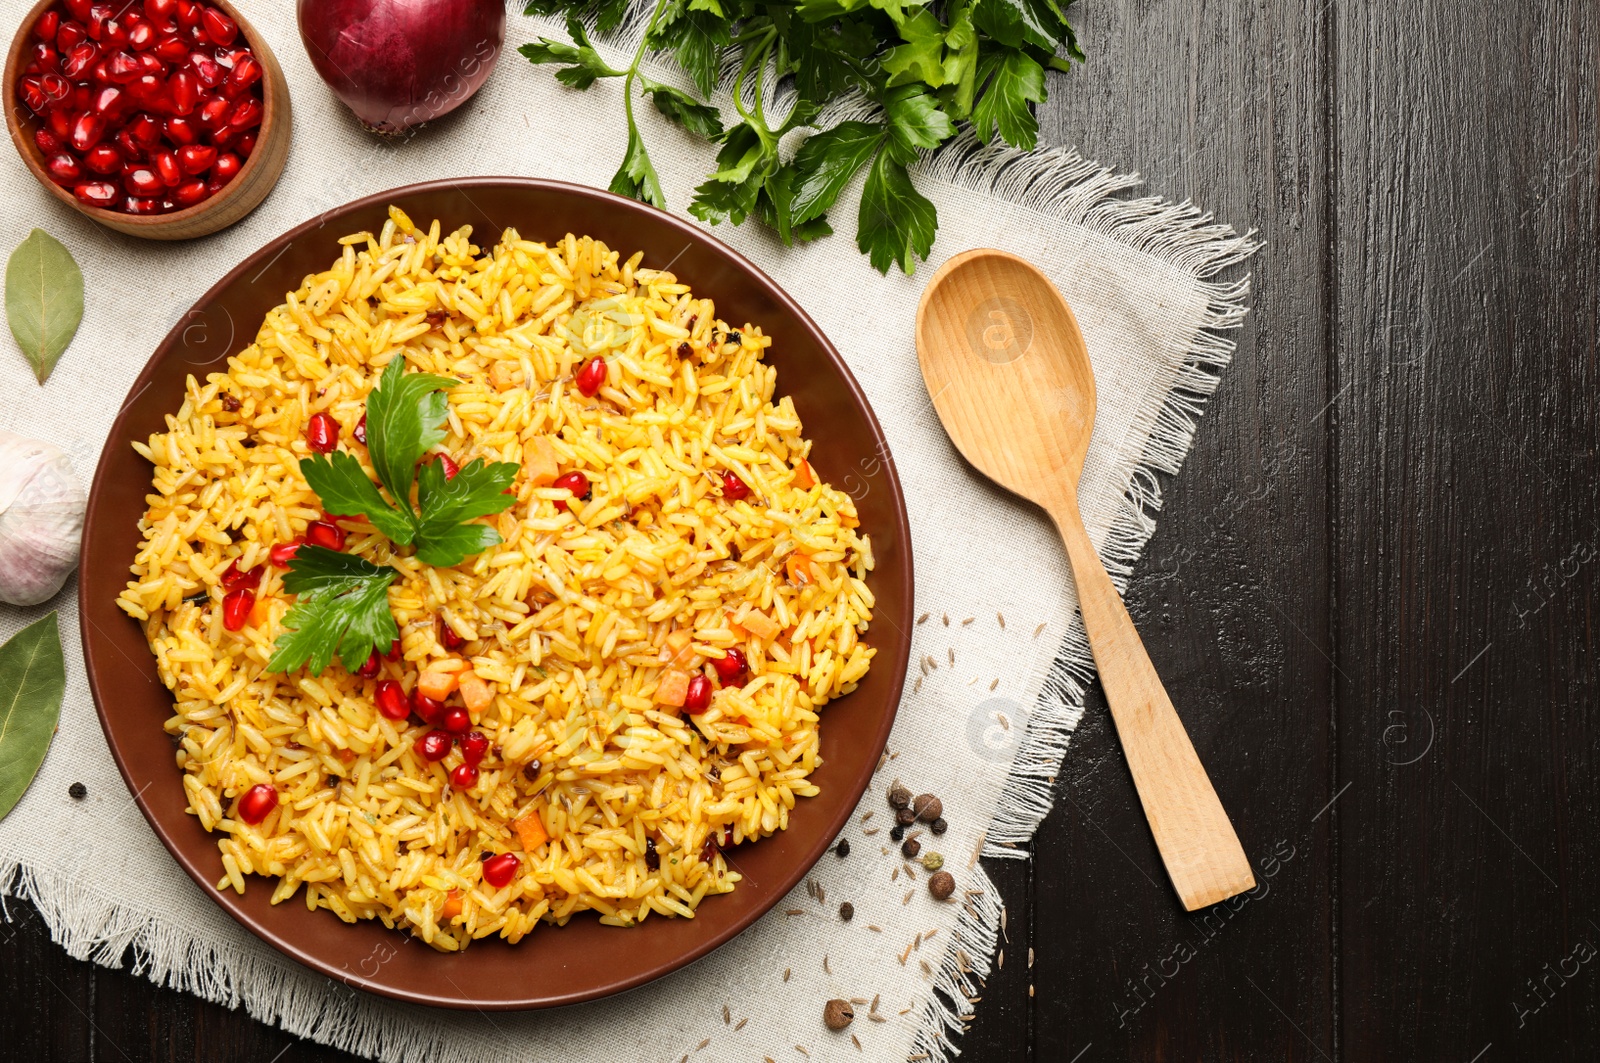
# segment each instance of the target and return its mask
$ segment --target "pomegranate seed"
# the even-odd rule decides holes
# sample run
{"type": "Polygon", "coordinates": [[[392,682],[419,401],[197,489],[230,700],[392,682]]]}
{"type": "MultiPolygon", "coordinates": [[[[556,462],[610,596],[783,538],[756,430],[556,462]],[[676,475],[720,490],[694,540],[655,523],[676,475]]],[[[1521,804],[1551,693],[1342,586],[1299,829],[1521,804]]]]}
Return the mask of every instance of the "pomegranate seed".
{"type": "Polygon", "coordinates": [[[179,116],[166,118],[163,127],[166,138],[175,145],[187,145],[196,143],[199,139],[200,133],[196,123],[191,119],[179,116]]]}
{"type": "Polygon", "coordinates": [[[191,29],[199,23],[201,18],[201,5],[191,0],[177,0],[177,19],[179,26],[185,29],[191,29]]]}
{"type": "Polygon", "coordinates": [[[386,718],[397,721],[407,719],[411,710],[410,702],[401,684],[394,680],[385,679],[379,682],[376,689],[376,701],[381,714],[386,718]]]}
{"type": "Polygon", "coordinates": [[[385,659],[391,661],[398,660],[401,656],[402,648],[400,639],[397,638],[392,641],[391,646],[384,654],[385,659]]]}
{"type": "Polygon", "coordinates": [[[49,156],[65,151],[65,146],[62,140],[58,137],[47,127],[41,127],[35,131],[34,137],[36,145],[42,155],[49,156]]]}
{"type": "Polygon", "coordinates": [[[63,52],[61,71],[67,77],[77,79],[99,59],[99,48],[87,40],[75,45],[68,51],[63,52]]]}
{"type": "Polygon", "coordinates": [[[121,209],[127,213],[138,215],[151,215],[165,212],[169,208],[164,206],[162,200],[155,198],[145,198],[130,196],[124,202],[121,209]]]}
{"type": "Polygon", "coordinates": [[[235,144],[235,151],[240,158],[247,158],[253,151],[258,139],[256,132],[252,131],[241,135],[235,144]]]}
{"type": "Polygon", "coordinates": [[[198,80],[194,74],[186,70],[177,70],[168,81],[168,90],[170,98],[170,107],[173,113],[180,116],[192,113],[199,102],[199,89],[198,80]]]}
{"type": "Polygon", "coordinates": [[[440,641],[447,650],[453,651],[461,647],[467,641],[457,633],[441,616],[438,620],[440,641]]]}
{"type": "Polygon", "coordinates": [[[438,730],[431,730],[424,735],[417,742],[415,748],[424,759],[431,762],[436,762],[443,759],[449,752],[452,746],[452,737],[444,731],[438,730]]]}
{"type": "Polygon", "coordinates": [[[68,153],[63,152],[51,156],[47,161],[46,168],[56,182],[64,185],[79,180],[82,175],[83,171],[76,157],[68,153]]]}
{"type": "Polygon", "coordinates": [[[143,52],[154,46],[157,40],[155,27],[147,21],[139,21],[130,27],[128,34],[128,45],[137,51],[143,52]]]}
{"type": "Polygon", "coordinates": [[[262,574],[260,567],[242,571],[237,568],[238,561],[231,561],[220,577],[224,590],[231,591],[242,588],[253,590],[259,586],[262,574]]]}
{"type": "Polygon", "coordinates": [[[238,801],[237,810],[238,818],[251,825],[260,824],[279,804],[279,797],[275,788],[267,784],[260,784],[250,788],[238,801]]]}
{"type": "Polygon", "coordinates": [[[153,49],[153,54],[162,61],[169,63],[178,63],[183,61],[189,53],[189,45],[179,36],[167,36],[160,40],[153,49]]]}
{"type": "Polygon", "coordinates": [[[353,431],[353,435],[358,443],[365,445],[367,441],[366,427],[367,421],[367,417],[364,413],[353,431]]]}
{"type": "Polygon", "coordinates": [[[185,207],[193,206],[207,198],[210,194],[204,181],[198,180],[193,180],[180,185],[173,193],[174,199],[185,207]]]}
{"type": "Polygon", "coordinates": [[[419,691],[414,691],[411,698],[412,704],[412,709],[422,721],[431,725],[437,725],[442,718],[444,710],[443,703],[429,697],[419,691]]]}
{"type": "Polygon", "coordinates": [[[116,134],[115,143],[123,158],[132,161],[142,161],[145,154],[143,147],[133,138],[126,128],[116,134]]]}
{"type": "Polygon", "coordinates": [[[118,190],[116,186],[108,182],[85,182],[77,185],[73,188],[74,195],[82,202],[89,206],[101,208],[108,208],[118,200],[118,190]]]}
{"type": "Polygon", "coordinates": [[[341,550],[345,541],[346,533],[334,523],[323,521],[309,523],[306,530],[306,538],[309,543],[332,550],[341,550]]]}
{"type": "Polygon", "coordinates": [[[90,7],[87,22],[90,37],[97,40],[102,39],[107,25],[113,17],[113,10],[109,4],[94,4],[90,7]]]}
{"type": "Polygon", "coordinates": [[[154,118],[147,114],[140,114],[128,123],[125,129],[137,143],[147,148],[155,145],[160,142],[162,131],[161,124],[154,118]]]}
{"type": "Polygon", "coordinates": [[[158,22],[168,22],[174,20],[177,12],[177,0],[144,0],[143,8],[147,16],[152,20],[158,22]]]}
{"type": "Polygon", "coordinates": [[[257,58],[246,52],[235,64],[227,80],[225,93],[231,96],[236,96],[246,91],[263,77],[263,69],[257,58]]]}
{"type": "Polygon", "coordinates": [[[460,737],[458,744],[462,752],[464,762],[475,767],[482,761],[489,749],[489,741],[483,733],[478,731],[472,731],[460,737]]]}
{"type": "Polygon", "coordinates": [[[126,106],[127,100],[125,90],[115,85],[105,85],[94,92],[89,109],[95,113],[105,116],[109,119],[117,116],[126,106]]]}
{"type": "Polygon", "coordinates": [[[129,84],[128,91],[130,98],[142,107],[153,109],[165,109],[169,104],[166,80],[153,74],[144,74],[129,84]]]}
{"type": "Polygon", "coordinates": [[[179,185],[183,178],[183,174],[176,155],[172,151],[164,150],[158,150],[150,153],[150,161],[161,181],[168,188],[173,188],[179,185]]]}
{"type": "Polygon", "coordinates": [[[448,707],[443,713],[440,726],[446,731],[454,735],[464,734],[470,729],[471,725],[470,715],[466,709],[461,707],[448,707]]]}
{"type": "Polygon", "coordinates": [[[702,713],[709,707],[712,695],[712,686],[710,680],[702,674],[697,674],[690,678],[687,688],[683,708],[690,713],[702,713]]]}
{"type": "Polygon", "coordinates": [[[55,40],[60,23],[60,15],[57,11],[48,10],[36,22],[34,28],[35,35],[45,42],[50,42],[55,40]]]}
{"type": "Polygon", "coordinates": [[[190,66],[203,85],[208,88],[214,88],[223,80],[226,75],[224,70],[213,58],[200,52],[192,52],[187,58],[190,66]]]}
{"type": "Polygon", "coordinates": [[[750,496],[751,490],[746,483],[730,470],[724,470],[721,475],[721,479],[724,497],[731,502],[742,500],[750,496]]]}
{"type": "Polygon", "coordinates": [[[143,71],[141,62],[126,51],[118,51],[111,54],[106,61],[106,72],[109,80],[119,84],[125,84],[131,82],[140,76],[143,71]]]}
{"type": "Polygon", "coordinates": [[[255,596],[253,591],[247,587],[242,587],[226,594],[223,601],[223,618],[225,630],[234,631],[240,630],[244,626],[255,603],[255,596]]]}
{"type": "Polygon", "coordinates": [[[87,31],[79,22],[67,20],[61,22],[55,38],[55,44],[60,54],[64,56],[78,44],[87,39],[87,31]]]}
{"type": "Polygon", "coordinates": [[[454,767],[449,774],[451,787],[461,790],[470,790],[477,784],[479,777],[478,769],[470,764],[462,763],[454,767]]]}
{"type": "Polygon", "coordinates": [[[64,5],[68,13],[75,19],[81,22],[85,22],[89,19],[91,10],[91,0],[64,0],[64,5]]]}
{"type": "Polygon", "coordinates": [[[47,120],[50,131],[65,144],[69,140],[70,136],[72,117],[65,110],[57,108],[52,110],[47,120]]]}
{"type": "Polygon", "coordinates": [[[592,396],[599,390],[607,375],[606,362],[601,358],[597,357],[592,359],[581,368],[577,374],[575,382],[580,392],[585,396],[592,396]]]}
{"type": "MultiPolygon", "coordinates": [[[[558,477],[552,482],[552,487],[569,490],[575,500],[580,501],[587,500],[590,495],[590,482],[585,474],[574,470],[558,477]]],[[[566,500],[555,500],[554,505],[557,510],[568,510],[568,504],[566,500]]]]}
{"type": "Polygon", "coordinates": [[[270,563],[279,568],[288,568],[300,548],[304,543],[304,539],[297,539],[289,543],[284,543],[273,547],[269,553],[270,563]]]}
{"type": "MultiPolygon", "coordinates": [[[[146,167],[137,167],[129,170],[124,177],[124,183],[130,195],[147,197],[156,196],[165,191],[166,185],[156,172],[146,167]]],[[[102,150],[96,147],[95,151],[102,150]]]]}
{"type": "Polygon", "coordinates": [[[226,121],[234,104],[222,96],[211,96],[203,99],[197,107],[197,119],[202,128],[210,130],[222,130],[226,125],[226,121]]]}
{"type": "Polygon", "coordinates": [[[102,33],[102,38],[107,47],[123,48],[129,43],[129,25],[120,20],[113,20],[105,23],[102,33]]]}
{"type": "Polygon", "coordinates": [[[358,675],[364,678],[371,678],[376,676],[381,667],[381,658],[378,652],[375,650],[370,653],[368,658],[357,671],[358,675]]]}
{"type": "Polygon", "coordinates": [[[73,148],[80,152],[86,152],[100,141],[105,131],[105,120],[99,115],[86,112],[74,119],[69,140],[73,148]]]}
{"type": "MultiPolygon", "coordinates": [[[[70,101],[76,104],[78,92],[64,76],[51,73],[42,76],[40,80],[48,106],[59,109],[70,101]]],[[[88,87],[83,87],[84,107],[74,109],[87,110],[89,99],[88,87]]]]}
{"type": "Polygon", "coordinates": [[[242,130],[259,126],[264,116],[264,107],[261,101],[253,96],[248,96],[236,102],[228,120],[229,125],[236,129],[242,130]]]}
{"type": "Polygon", "coordinates": [[[725,656],[711,662],[719,677],[724,684],[730,684],[740,681],[746,674],[748,670],[748,663],[744,652],[736,647],[725,650],[725,656]]]}
{"type": "Polygon", "coordinates": [[[202,10],[201,21],[206,37],[219,46],[230,45],[238,35],[238,24],[219,9],[208,7],[202,10]]]}
{"type": "Polygon", "coordinates": [[[26,106],[36,114],[44,113],[49,103],[40,78],[29,76],[21,79],[18,90],[26,106]]]}
{"type": "Polygon", "coordinates": [[[492,857],[483,863],[482,870],[484,881],[497,888],[503,888],[511,883],[520,866],[520,859],[513,853],[503,853],[492,857]]]}
{"type": "Polygon", "coordinates": [[[336,450],[338,438],[338,424],[326,411],[313,414],[308,423],[305,434],[307,442],[313,451],[325,454],[336,450]]]}
{"type": "Polygon", "coordinates": [[[57,51],[50,43],[42,42],[37,42],[28,49],[29,62],[25,69],[26,73],[42,74],[47,72],[56,73],[59,62],[59,57],[57,51]]]}

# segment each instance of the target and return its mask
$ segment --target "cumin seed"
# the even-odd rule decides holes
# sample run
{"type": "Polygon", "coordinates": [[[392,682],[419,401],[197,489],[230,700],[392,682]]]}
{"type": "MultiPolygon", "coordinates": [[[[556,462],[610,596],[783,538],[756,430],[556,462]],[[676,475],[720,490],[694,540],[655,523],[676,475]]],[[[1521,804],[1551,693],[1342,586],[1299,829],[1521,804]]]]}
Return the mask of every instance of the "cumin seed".
{"type": "Polygon", "coordinates": [[[883,1023],[887,1022],[887,1019],[883,1016],[875,1012],[870,1012],[867,1016],[870,1022],[883,1023]]]}
{"type": "Polygon", "coordinates": [[[1000,628],[1004,630],[1006,626],[1005,618],[1002,613],[997,612],[997,617],[1000,628]]]}
{"type": "Polygon", "coordinates": [[[1033,637],[1036,638],[1044,631],[1047,625],[1046,623],[1040,623],[1033,633],[1033,637]]]}
{"type": "Polygon", "coordinates": [[[711,1039],[709,1037],[705,1039],[697,1046],[696,1051],[704,1050],[711,1043],[711,1039]]]}
{"type": "Polygon", "coordinates": [[[745,1026],[748,1021],[748,1016],[740,1019],[733,1028],[735,1032],[739,1031],[745,1026]]]}
{"type": "Polygon", "coordinates": [[[858,1050],[862,1049],[861,1043],[855,1034],[851,1034],[851,1039],[853,1043],[858,1050]]]}
{"type": "Polygon", "coordinates": [[[976,618],[972,617],[969,617],[962,620],[961,623],[962,626],[966,626],[972,624],[976,618]]]}
{"type": "Polygon", "coordinates": [[[917,619],[916,624],[919,626],[928,620],[930,614],[925,612],[917,619]]]}
{"type": "Polygon", "coordinates": [[[822,963],[823,968],[825,973],[831,976],[831,971],[829,963],[829,958],[827,954],[825,954],[822,963]]]}
{"type": "Polygon", "coordinates": [[[731,1023],[731,1013],[728,1005],[725,1003],[722,1010],[724,1024],[727,1025],[731,1023]]]}
{"type": "Polygon", "coordinates": [[[786,983],[790,978],[793,969],[786,968],[783,975],[783,981],[786,983]]]}

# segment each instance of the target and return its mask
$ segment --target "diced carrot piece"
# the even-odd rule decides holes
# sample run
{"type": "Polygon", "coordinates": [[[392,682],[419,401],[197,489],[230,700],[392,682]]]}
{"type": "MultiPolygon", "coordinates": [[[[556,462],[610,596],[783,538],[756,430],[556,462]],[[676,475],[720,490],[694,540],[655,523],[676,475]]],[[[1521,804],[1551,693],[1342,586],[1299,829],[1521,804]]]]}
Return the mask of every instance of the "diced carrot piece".
{"type": "Polygon", "coordinates": [[[532,854],[538,847],[549,841],[549,836],[540,816],[535,812],[531,812],[526,815],[512,821],[511,825],[517,834],[525,852],[532,854]]]}
{"type": "Polygon", "coordinates": [[[789,580],[794,583],[802,585],[812,584],[817,580],[813,564],[809,555],[798,552],[790,555],[785,564],[789,580]]]}
{"type": "Polygon", "coordinates": [[[417,689],[424,695],[437,701],[443,701],[455,690],[458,684],[457,673],[429,670],[421,673],[418,678],[417,689]]]}
{"type": "Polygon", "coordinates": [[[687,672],[677,669],[669,669],[663,674],[652,700],[657,704],[673,707],[682,707],[685,701],[690,677],[687,672]]]}
{"type": "Polygon", "coordinates": [[[462,893],[458,890],[450,890],[439,912],[438,921],[443,922],[455,918],[461,914],[464,906],[462,893]]]}
{"type": "Polygon", "coordinates": [[[474,672],[469,669],[460,673],[457,677],[463,701],[470,711],[481,713],[491,705],[494,696],[492,687],[474,672]]]}
{"type": "Polygon", "coordinates": [[[515,385],[513,375],[519,367],[516,363],[499,359],[491,366],[489,375],[491,384],[498,390],[503,391],[515,385]]]}
{"type": "Polygon", "coordinates": [[[794,468],[794,476],[792,482],[795,487],[801,489],[808,489],[816,485],[817,480],[811,467],[806,459],[802,458],[796,461],[794,468]]]}
{"type": "Polygon", "coordinates": [[[685,665],[692,653],[689,648],[692,642],[692,632],[687,629],[677,629],[668,634],[665,639],[659,658],[665,663],[676,665],[685,665]]]}
{"type": "Polygon", "coordinates": [[[257,599],[251,610],[249,620],[250,625],[256,627],[264,627],[269,622],[271,613],[271,604],[273,600],[269,595],[257,599]]]}
{"type": "Polygon", "coordinates": [[[532,485],[538,487],[549,486],[559,475],[558,457],[554,448],[547,436],[539,435],[530,440],[524,451],[522,464],[525,476],[532,485]]]}
{"type": "Polygon", "coordinates": [[[755,611],[751,611],[741,619],[741,624],[747,631],[762,640],[771,640],[783,630],[778,623],[762,613],[755,611]]]}

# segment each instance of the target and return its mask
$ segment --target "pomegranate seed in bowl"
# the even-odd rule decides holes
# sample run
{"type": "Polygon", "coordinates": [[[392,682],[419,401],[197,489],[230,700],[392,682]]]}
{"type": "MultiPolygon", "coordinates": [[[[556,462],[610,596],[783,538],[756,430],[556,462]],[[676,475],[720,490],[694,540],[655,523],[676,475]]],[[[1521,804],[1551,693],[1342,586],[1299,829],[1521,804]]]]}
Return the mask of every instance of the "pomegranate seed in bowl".
{"type": "Polygon", "coordinates": [[[250,788],[239,800],[237,809],[239,818],[249,825],[259,825],[278,805],[279,797],[275,788],[266,784],[260,784],[250,788]]]}

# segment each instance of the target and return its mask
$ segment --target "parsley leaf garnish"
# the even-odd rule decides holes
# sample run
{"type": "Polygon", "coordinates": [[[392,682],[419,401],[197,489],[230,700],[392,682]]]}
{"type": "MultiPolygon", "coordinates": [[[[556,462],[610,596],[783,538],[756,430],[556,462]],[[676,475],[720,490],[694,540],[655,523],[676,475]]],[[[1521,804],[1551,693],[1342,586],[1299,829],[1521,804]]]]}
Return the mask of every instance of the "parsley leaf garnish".
{"type": "Polygon", "coordinates": [[[388,604],[387,589],[399,575],[393,567],[377,565],[357,556],[306,544],[298,550],[284,579],[284,588],[299,598],[283,619],[284,632],[277,641],[274,653],[266,666],[268,671],[289,672],[306,665],[313,674],[320,674],[337,654],[347,670],[355,672],[377,648],[387,649],[400,634],[388,604]]]}
{"type": "MultiPolygon", "coordinates": [[[[507,491],[519,471],[516,464],[474,459],[448,479],[441,461],[418,462],[443,439],[448,406],[444,392],[460,382],[443,376],[406,372],[404,356],[393,357],[367,398],[367,448],[380,482],[375,484],[357,458],[344,451],[301,459],[301,472],[328,512],[367,517],[373,527],[400,546],[415,545],[418,561],[437,567],[449,567],[502,542],[496,529],[473,521],[502,512],[516,501],[507,491]]],[[[289,671],[305,665],[319,675],[336,653],[348,669],[357,669],[378,646],[386,649],[399,635],[387,601],[387,588],[399,575],[394,568],[307,544],[297,551],[283,582],[286,590],[300,598],[284,618],[285,633],[279,638],[268,671],[289,671]]]]}
{"type": "Polygon", "coordinates": [[[567,15],[571,44],[542,39],[521,49],[531,62],[558,65],[557,78],[583,89],[602,78],[623,77],[628,137],[612,190],[664,207],[664,195],[633,112],[637,95],[648,95],[664,116],[719,148],[713,173],[696,188],[689,213],[707,222],[740,224],[753,216],[788,245],[830,234],[827,212],[864,170],[867,178],[856,241],[880,271],[896,263],[909,273],[930,251],[938,220],[932,203],[916,190],[910,171],[920,152],[935,149],[967,125],[985,143],[998,136],[1011,146],[1031,151],[1039,137],[1034,108],[1047,97],[1046,68],[1064,72],[1083,57],[1065,13],[1073,0],[694,0],[656,0],[632,61],[624,70],[608,65],[595,50],[581,20],[589,20],[604,34],[628,0],[528,0],[528,13],[567,15]],[[726,127],[716,106],[638,72],[649,52],[672,57],[702,99],[710,97],[721,74],[739,120],[726,127]],[[844,121],[795,137],[824,113],[853,107],[863,100],[882,109],[880,119],[844,121]]]}

